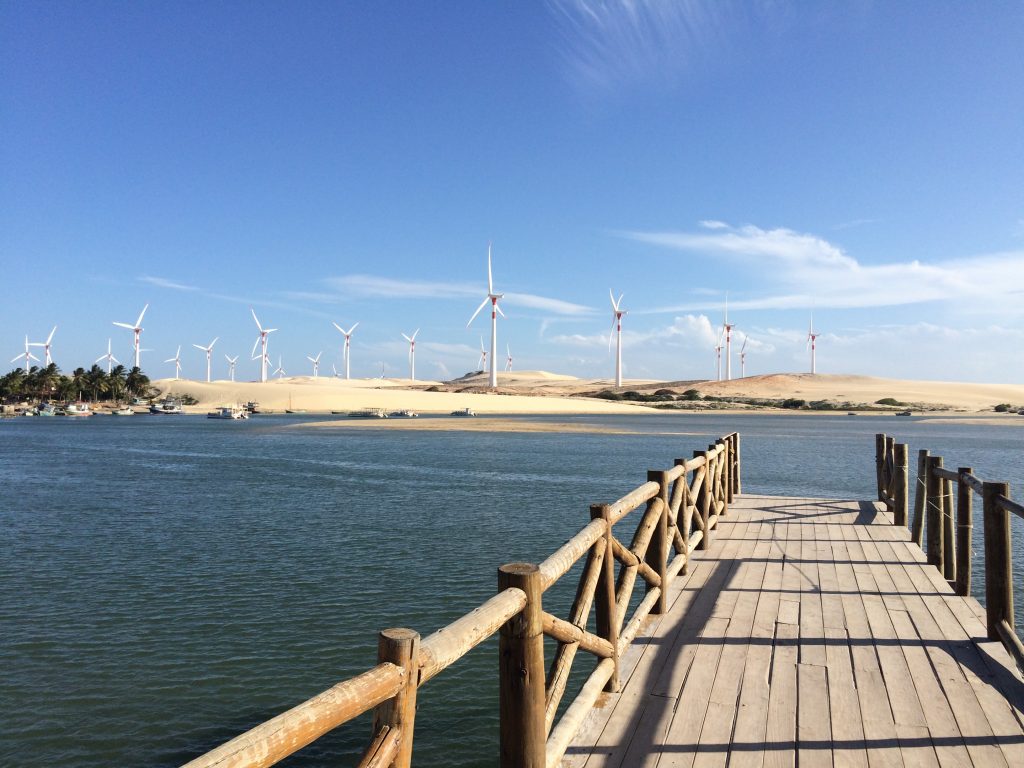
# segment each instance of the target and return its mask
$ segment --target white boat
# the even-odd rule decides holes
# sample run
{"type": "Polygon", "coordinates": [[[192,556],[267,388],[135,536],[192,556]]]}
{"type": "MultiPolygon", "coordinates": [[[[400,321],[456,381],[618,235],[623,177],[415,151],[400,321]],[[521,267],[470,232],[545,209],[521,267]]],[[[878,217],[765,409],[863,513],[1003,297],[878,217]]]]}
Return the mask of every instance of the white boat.
{"type": "Polygon", "coordinates": [[[37,414],[40,416],[50,416],[50,417],[58,415],[57,408],[51,403],[43,403],[37,409],[37,414]]]}
{"type": "Polygon", "coordinates": [[[407,409],[403,409],[388,413],[389,418],[414,418],[418,417],[418,413],[414,411],[407,409]]]}
{"type": "Polygon", "coordinates": [[[135,411],[127,406],[121,406],[123,407],[116,408],[111,411],[111,416],[131,416],[135,415],[135,411]]]}
{"type": "Polygon", "coordinates": [[[354,418],[388,418],[387,412],[382,408],[367,408],[360,410],[349,412],[349,417],[354,418]]]}
{"type": "Polygon", "coordinates": [[[467,407],[467,408],[451,412],[450,416],[459,417],[473,417],[477,415],[472,409],[467,407]]]}
{"type": "Polygon", "coordinates": [[[88,404],[80,402],[66,405],[64,411],[64,415],[71,417],[85,417],[92,416],[93,413],[88,404]]]}
{"type": "Polygon", "coordinates": [[[222,406],[207,413],[207,419],[236,420],[249,419],[249,412],[245,408],[237,406],[222,406]]]}
{"type": "Polygon", "coordinates": [[[172,398],[165,398],[164,400],[150,406],[149,413],[158,414],[180,414],[184,413],[180,401],[172,398]]]}

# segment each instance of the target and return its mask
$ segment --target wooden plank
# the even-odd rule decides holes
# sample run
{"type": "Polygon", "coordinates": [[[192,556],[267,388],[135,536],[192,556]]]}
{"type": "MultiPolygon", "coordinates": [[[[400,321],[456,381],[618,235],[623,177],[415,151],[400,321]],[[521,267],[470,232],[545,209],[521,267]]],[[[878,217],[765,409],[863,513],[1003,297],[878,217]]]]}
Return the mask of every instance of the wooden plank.
{"type": "Polygon", "coordinates": [[[849,646],[849,636],[844,628],[825,626],[825,630],[829,697],[829,713],[833,744],[833,763],[838,768],[866,768],[868,764],[863,723],[858,699],[849,646]]]}
{"type": "Polygon", "coordinates": [[[766,726],[765,752],[763,765],[769,768],[790,768],[796,765],[796,737],[798,693],[797,686],[798,625],[779,622],[776,626],[775,646],[772,660],[768,708],[766,726]]]}
{"type": "Polygon", "coordinates": [[[831,724],[830,720],[829,697],[826,666],[801,663],[797,665],[798,699],[798,720],[797,737],[798,763],[801,768],[829,767],[833,765],[831,724]]]}

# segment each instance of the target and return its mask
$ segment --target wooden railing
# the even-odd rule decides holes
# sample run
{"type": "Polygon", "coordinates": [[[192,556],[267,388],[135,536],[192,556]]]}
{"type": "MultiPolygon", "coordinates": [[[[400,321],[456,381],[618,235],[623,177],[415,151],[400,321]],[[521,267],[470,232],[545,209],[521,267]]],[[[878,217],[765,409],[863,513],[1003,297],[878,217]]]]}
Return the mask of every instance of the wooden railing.
{"type": "Polygon", "coordinates": [[[253,728],[187,764],[186,768],[260,767],[273,765],[333,729],[370,710],[374,712],[372,737],[359,765],[408,767],[411,761],[418,688],[494,634],[499,633],[500,766],[555,767],[603,691],[619,691],[619,661],[649,615],[666,611],[669,586],[677,574],[685,573],[693,550],[708,548],[714,528],[741,486],[739,433],[731,433],[689,459],[677,459],[671,469],[648,472],[648,481],[613,503],[591,505],[591,522],[540,564],[510,563],[498,569],[498,593],[479,607],[423,639],[410,629],[386,629],[379,634],[378,665],[253,728]],[[545,611],[543,594],[586,557],[567,619],[545,611]],[[573,699],[558,717],[573,665],[580,650],[597,658],[597,664],[573,699]],[[642,507],[628,545],[617,534],[626,518],[642,507]],[[645,595],[627,618],[637,581],[644,583],[645,595]],[[557,642],[545,672],[545,636],[557,642]],[[595,614],[592,633],[589,628],[592,608],[595,614]]]}
{"type": "MultiPolygon", "coordinates": [[[[974,475],[971,467],[959,467],[956,472],[944,467],[942,457],[931,455],[926,448],[918,453],[918,467],[913,518],[910,522],[911,540],[924,548],[928,563],[936,566],[958,595],[971,595],[973,504],[974,494],[982,498],[984,555],[986,623],[988,639],[1000,641],[1014,657],[1018,667],[1024,670],[1024,646],[1015,631],[1013,595],[1010,513],[1024,518],[1024,505],[1010,499],[1009,483],[982,481],[974,475]]],[[[894,524],[907,525],[907,446],[895,443],[893,438],[879,433],[876,437],[876,467],[880,499],[894,514],[894,524]],[[898,514],[902,502],[902,518],[898,514]]]]}

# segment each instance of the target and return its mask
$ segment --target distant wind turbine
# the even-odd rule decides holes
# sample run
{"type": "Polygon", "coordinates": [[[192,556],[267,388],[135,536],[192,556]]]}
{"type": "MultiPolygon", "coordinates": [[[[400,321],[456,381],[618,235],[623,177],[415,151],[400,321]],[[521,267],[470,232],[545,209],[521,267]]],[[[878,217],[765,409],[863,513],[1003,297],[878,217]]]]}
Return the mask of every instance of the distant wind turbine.
{"type": "Polygon", "coordinates": [[[163,362],[168,363],[175,363],[175,380],[180,379],[180,372],[181,368],[180,355],[181,348],[179,344],[176,354],[173,358],[168,359],[163,362]]]}
{"type": "Polygon", "coordinates": [[[807,344],[810,350],[811,370],[811,374],[816,374],[816,339],[822,334],[818,333],[815,333],[813,325],[813,314],[812,312],[810,321],[809,330],[807,338],[807,344]]]}
{"type": "Polygon", "coordinates": [[[333,375],[336,379],[338,376],[338,372],[335,364],[333,363],[332,362],[332,367],[333,375]]]}
{"type": "Polygon", "coordinates": [[[722,358],[723,340],[721,334],[715,347],[717,371],[717,380],[722,381],[722,358]]]}
{"type": "Polygon", "coordinates": [[[513,359],[511,354],[509,345],[507,345],[507,357],[506,361],[505,372],[510,372],[512,369],[512,365],[513,359]]]}
{"type": "Polygon", "coordinates": [[[486,297],[471,317],[467,324],[468,328],[475,318],[489,301],[492,307],[489,382],[491,388],[497,388],[497,371],[496,366],[497,346],[496,318],[498,314],[504,315],[497,303],[504,296],[494,292],[492,270],[491,243],[488,247],[488,292],[486,297]]]}
{"type": "Polygon", "coordinates": [[[107,373],[110,374],[112,369],[111,363],[113,362],[120,365],[120,361],[115,357],[113,355],[111,349],[111,344],[112,340],[108,337],[108,349],[106,354],[102,355],[94,361],[94,364],[98,364],[102,360],[107,360],[107,373]]]}
{"type": "Polygon", "coordinates": [[[726,380],[731,380],[731,332],[735,326],[728,321],[728,293],[726,297],[723,329],[726,341],[725,345],[726,355],[726,380]]]}
{"type": "Polygon", "coordinates": [[[260,323],[253,309],[250,308],[255,322],[259,330],[259,335],[252,349],[252,359],[256,359],[255,354],[257,347],[261,345],[261,374],[260,381],[265,383],[267,379],[267,370],[268,364],[267,345],[268,341],[267,336],[278,329],[274,328],[264,329],[260,323]]]}
{"type": "Polygon", "coordinates": [[[206,380],[208,384],[211,380],[211,362],[212,350],[214,346],[219,339],[217,336],[209,345],[205,347],[197,344],[193,344],[194,347],[206,353],[207,371],[206,380]]]}
{"type": "Polygon", "coordinates": [[[343,358],[345,365],[345,378],[350,379],[350,339],[359,322],[357,322],[347,331],[337,324],[332,322],[335,328],[344,335],[345,339],[343,351],[343,358]]]}
{"type": "Polygon", "coordinates": [[[274,375],[280,378],[286,376],[286,372],[283,368],[282,359],[280,355],[278,365],[275,371],[274,370],[274,375]]]}
{"type": "Polygon", "coordinates": [[[417,329],[412,335],[411,337],[403,333],[402,334],[403,338],[410,343],[409,352],[410,376],[410,380],[415,380],[415,339],[420,329],[417,329]]]}
{"type": "Polygon", "coordinates": [[[51,345],[53,337],[58,326],[54,326],[45,342],[39,342],[31,343],[30,346],[44,347],[44,353],[45,365],[49,366],[52,362],[51,349],[51,345]]]}
{"type": "Polygon", "coordinates": [[[133,331],[134,337],[134,367],[140,368],[140,336],[143,329],[141,325],[143,317],[148,308],[148,302],[144,307],[134,325],[114,321],[113,324],[116,326],[125,328],[133,331]]]}
{"type": "Polygon", "coordinates": [[[741,373],[741,378],[745,378],[745,362],[746,348],[749,338],[745,333],[743,343],[741,347],[740,353],[741,373]]]}
{"type": "Polygon", "coordinates": [[[318,377],[319,363],[322,351],[317,354],[316,357],[307,356],[307,359],[313,363],[313,377],[316,378],[318,377]]]}
{"type": "Polygon", "coordinates": [[[238,358],[238,354],[233,358],[225,354],[226,361],[228,362],[229,368],[229,376],[231,381],[234,382],[235,380],[235,369],[238,358]]]}
{"type": "MultiPolygon", "coordinates": [[[[612,290],[608,290],[613,312],[613,324],[612,328],[616,331],[616,355],[615,378],[615,387],[622,387],[622,330],[621,319],[628,313],[621,308],[622,294],[616,302],[612,290]]],[[[609,352],[611,345],[611,333],[609,336],[609,352]]]]}
{"type": "Polygon", "coordinates": [[[482,335],[481,334],[480,341],[480,356],[477,366],[480,371],[486,370],[487,352],[484,346],[482,335]]]}
{"type": "Polygon", "coordinates": [[[34,360],[39,363],[39,358],[35,357],[30,350],[30,344],[27,337],[29,336],[25,335],[24,352],[17,355],[9,361],[13,363],[21,359],[24,359],[24,364],[23,368],[26,373],[30,370],[30,361],[34,360]]]}

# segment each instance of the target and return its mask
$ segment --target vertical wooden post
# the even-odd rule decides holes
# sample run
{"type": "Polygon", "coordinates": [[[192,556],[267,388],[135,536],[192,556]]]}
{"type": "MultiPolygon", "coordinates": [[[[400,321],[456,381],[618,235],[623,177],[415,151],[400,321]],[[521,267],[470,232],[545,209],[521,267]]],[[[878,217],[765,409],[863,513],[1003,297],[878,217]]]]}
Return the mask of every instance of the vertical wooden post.
{"type": "Polygon", "coordinates": [[[935,474],[935,469],[942,466],[942,457],[929,456],[926,463],[926,508],[927,524],[926,528],[927,546],[927,563],[937,567],[940,572],[944,572],[942,510],[941,496],[942,490],[942,480],[935,474]]]}
{"type": "Polygon", "coordinates": [[[883,474],[883,470],[885,458],[885,451],[886,435],[883,433],[877,433],[875,438],[876,460],[876,475],[877,497],[880,501],[884,499],[883,493],[884,487],[883,474]]]}
{"type": "MultiPolygon", "coordinates": [[[[687,510],[691,503],[688,477],[685,471],[676,482],[683,484],[680,505],[676,520],[676,524],[682,538],[685,560],[680,573],[686,575],[689,571],[690,552],[689,547],[689,536],[692,520],[687,517],[687,510]]],[[[676,459],[674,463],[676,466],[685,464],[686,459],[676,459]]]]}
{"type": "Polygon", "coordinates": [[[894,499],[895,503],[894,512],[894,524],[905,528],[908,523],[908,446],[904,444],[895,444],[895,466],[894,499]]]}
{"type": "Polygon", "coordinates": [[[728,444],[722,439],[718,439],[714,445],[709,447],[713,450],[715,450],[722,445],[722,450],[716,463],[716,475],[721,477],[722,500],[723,504],[721,516],[727,516],[730,497],[728,486],[728,469],[729,465],[728,460],[728,444]]]}
{"type": "Polygon", "coordinates": [[[734,435],[735,461],[735,493],[738,494],[742,493],[741,474],[741,458],[740,433],[736,432],[734,435]]]}
{"type": "MultiPolygon", "coordinates": [[[[668,530],[669,504],[669,483],[666,471],[652,470],[647,473],[648,481],[658,482],[660,487],[659,496],[663,503],[662,512],[645,554],[645,562],[659,575],[661,582],[660,595],[657,602],[650,612],[654,614],[664,614],[667,610],[668,576],[667,572],[668,550],[671,543],[668,530]]],[[[647,583],[645,592],[650,592],[653,587],[647,583]]]]}
{"type": "Polygon", "coordinates": [[[957,524],[956,539],[957,547],[956,594],[963,596],[970,596],[971,590],[972,546],[973,524],[973,491],[965,480],[965,476],[974,474],[972,468],[966,467],[959,467],[958,472],[957,524]]]}
{"type": "Polygon", "coordinates": [[[604,689],[607,693],[620,691],[618,644],[618,628],[615,621],[616,607],[615,559],[613,555],[612,532],[612,524],[609,504],[595,504],[590,507],[591,519],[604,519],[606,523],[605,539],[606,545],[601,574],[595,593],[596,631],[598,635],[611,643],[614,651],[614,671],[604,689]]]}
{"type": "Polygon", "coordinates": [[[947,479],[943,479],[941,484],[942,500],[941,504],[943,533],[943,551],[944,555],[943,566],[943,576],[948,581],[955,581],[957,568],[955,534],[953,515],[952,488],[952,482],[947,479]]]}
{"type": "Polygon", "coordinates": [[[727,495],[727,502],[731,504],[735,495],[735,446],[734,441],[735,433],[725,438],[726,450],[727,495]]]}
{"type": "Polygon", "coordinates": [[[523,590],[527,596],[525,608],[501,627],[499,641],[500,735],[500,765],[506,768],[544,768],[546,744],[544,644],[542,610],[542,580],[538,565],[523,563],[509,563],[498,568],[498,591],[514,587],[523,590]]]}
{"type": "Polygon", "coordinates": [[[697,489],[697,497],[695,501],[695,514],[701,515],[703,531],[703,535],[698,545],[698,549],[707,550],[711,544],[711,531],[709,521],[710,496],[709,487],[711,480],[711,468],[708,452],[694,451],[694,458],[703,457],[705,461],[704,466],[704,478],[697,489]]]}
{"type": "Polygon", "coordinates": [[[923,545],[923,532],[927,490],[927,460],[930,452],[926,449],[920,449],[918,456],[917,480],[915,486],[915,493],[914,514],[911,527],[911,540],[919,546],[923,545]]]}
{"type": "Polygon", "coordinates": [[[373,732],[376,736],[385,725],[399,730],[401,740],[393,764],[394,768],[409,768],[411,761],[419,675],[419,662],[418,658],[420,635],[413,630],[401,628],[391,628],[380,631],[378,639],[378,661],[391,663],[404,668],[405,678],[402,690],[393,698],[380,704],[374,711],[373,732]]]}
{"type": "Polygon", "coordinates": [[[1012,561],[1009,511],[998,506],[995,500],[1000,495],[1009,497],[1009,487],[1007,483],[984,482],[983,487],[983,505],[987,631],[989,640],[1001,640],[997,625],[1004,619],[1014,627],[1014,612],[1012,586],[1012,561]]]}
{"type": "Polygon", "coordinates": [[[885,440],[885,445],[883,475],[884,488],[888,498],[892,499],[894,495],[893,482],[894,484],[894,462],[895,438],[887,436],[885,440]]]}

